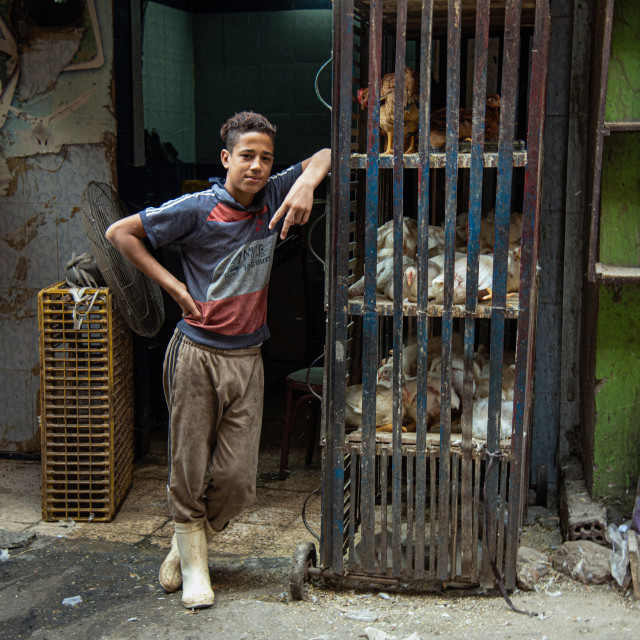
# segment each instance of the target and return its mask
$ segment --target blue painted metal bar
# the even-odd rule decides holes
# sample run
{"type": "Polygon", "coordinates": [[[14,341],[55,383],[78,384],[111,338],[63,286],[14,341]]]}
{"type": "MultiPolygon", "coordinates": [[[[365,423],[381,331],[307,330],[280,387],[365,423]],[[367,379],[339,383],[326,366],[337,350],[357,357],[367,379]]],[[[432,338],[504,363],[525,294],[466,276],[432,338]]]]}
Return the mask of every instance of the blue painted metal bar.
{"type": "MultiPolygon", "coordinates": [[[[507,0],[505,12],[505,27],[499,139],[498,148],[499,152],[494,231],[492,310],[490,345],[490,374],[487,437],[487,450],[494,453],[499,451],[502,389],[507,272],[512,189],[514,129],[520,44],[520,0],[507,0]]],[[[490,516],[494,523],[496,516],[497,472],[487,479],[487,499],[489,503],[490,516]]],[[[483,555],[483,576],[486,580],[494,582],[487,561],[490,554],[495,558],[495,527],[492,528],[493,539],[489,541],[490,548],[483,555]]],[[[496,464],[492,469],[499,469],[496,464]]]]}
{"type": "Polygon", "coordinates": [[[450,0],[448,13],[447,60],[447,99],[445,197],[445,239],[444,298],[442,324],[441,406],[440,425],[439,526],[437,575],[440,580],[447,580],[449,576],[448,545],[450,530],[450,447],[451,421],[451,369],[453,318],[452,314],[455,253],[455,235],[457,204],[459,107],[460,48],[461,30],[461,0],[450,0]]]}
{"type": "MultiPolygon", "coordinates": [[[[429,325],[429,318],[426,311],[428,303],[428,252],[429,230],[429,144],[431,84],[433,0],[423,0],[422,7],[420,45],[420,76],[418,164],[418,257],[417,334],[418,351],[417,366],[418,389],[427,389],[428,365],[427,361],[429,325]]],[[[427,394],[423,392],[417,395],[416,460],[416,547],[415,578],[419,579],[424,577],[424,565],[427,470],[426,435],[427,431],[427,394]]]]}
{"type": "Polygon", "coordinates": [[[392,542],[393,576],[400,577],[402,568],[401,539],[402,475],[402,378],[403,314],[402,296],[403,288],[403,183],[404,173],[403,161],[404,143],[404,119],[405,101],[404,96],[405,76],[407,0],[398,0],[396,22],[396,39],[393,153],[394,157],[393,180],[393,240],[394,252],[393,375],[393,424],[392,483],[392,498],[393,532],[392,542]]]}
{"type": "Polygon", "coordinates": [[[367,145],[366,193],[365,212],[365,248],[364,267],[365,281],[363,315],[363,364],[362,387],[363,392],[362,435],[363,452],[362,461],[362,566],[364,572],[374,572],[375,558],[375,484],[376,392],[378,360],[378,317],[376,310],[377,235],[379,192],[379,170],[378,159],[380,151],[380,98],[382,43],[382,0],[372,0],[370,6],[369,68],[368,89],[367,145]]]}
{"type": "Polygon", "coordinates": [[[478,294],[478,277],[479,243],[481,221],[484,154],[485,117],[486,109],[487,61],[490,21],[490,0],[478,0],[476,11],[475,46],[474,53],[474,81],[472,134],[470,168],[468,226],[466,292],[464,343],[464,379],[463,383],[462,442],[463,455],[462,472],[462,507],[461,512],[462,536],[461,565],[462,575],[470,576],[473,564],[473,554],[476,541],[472,536],[473,500],[471,488],[472,484],[472,433],[474,378],[475,329],[478,294]]]}
{"type": "Polygon", "coordinates": [[[541,178],[541,155],[546,97],[550,20],[548,0],[538,0],[536,7],[535,28],[533,41],[529,98],[527,147],[529,160],[525,174],[521,252],[520,303],[521,311],[518,324],[517,345],[518,356],[515,373],[512,460],[511,474],[509,480],[509,517],[507,529],[505,584],[509,589],[515,588],[516,580],[515,571],[519,528],[527,495],[528,465],[525,459],[530,426],[530,416],[527,412],[531,405],[534,355],[535,321],[535,309],[532,305],[535,298],[535,271],[537,262],[540,201],[539,197],[541,178]]]}
{"type": "Polygon", "coordinates": [[[344,468],[345,409],[347,338],[348,245],[343,239],[348,237],[350,210],[350,164],[353,91],[352,82],[353,52],[353,0],[334,3],[334,52],[335,58],[334,73],[332,125],[333,146],[332,171],[331,244],[329,312],[327,329],[329,350],[329,387],[325,399],[329,403],[327,428],[330,442],[329,473],[325,488],[330,492],[326,514],[330,514],[326,532],[332,536],[326,560],[330,560],[334,573],[343,574],[344,507],[343,502],[345,477],[344,468]]]}

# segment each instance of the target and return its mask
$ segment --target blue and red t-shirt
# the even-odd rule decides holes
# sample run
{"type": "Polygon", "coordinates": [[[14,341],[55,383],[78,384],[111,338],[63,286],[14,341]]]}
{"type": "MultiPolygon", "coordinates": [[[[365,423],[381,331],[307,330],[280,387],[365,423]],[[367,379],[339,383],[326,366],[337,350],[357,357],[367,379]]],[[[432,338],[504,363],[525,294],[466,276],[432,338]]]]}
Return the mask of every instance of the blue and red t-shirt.
{"type": "Polygon", "coordinates": [[[246,208],[236,202],[225,189],[223,179],[215,178],[210,189],[196,193],[184,195],[157,208],[150,207],[139,213],[150,244],[155,248],[171,243],[179,245],[187,289],[202,314],[202,320],[197,321],[188,315],[177,325],[185,335],[198,344],[223,349],[247,348],[261,343],[270,336],[266,322],[268,285],[276,241],[282,226],[283,218],[272,231],[268,226],[270,220],[280,206],[294,182],[302,173],[302,164],[296,164],[281,173],[271,176],[263,189],[257,193],[251,205],[246,208]]]}

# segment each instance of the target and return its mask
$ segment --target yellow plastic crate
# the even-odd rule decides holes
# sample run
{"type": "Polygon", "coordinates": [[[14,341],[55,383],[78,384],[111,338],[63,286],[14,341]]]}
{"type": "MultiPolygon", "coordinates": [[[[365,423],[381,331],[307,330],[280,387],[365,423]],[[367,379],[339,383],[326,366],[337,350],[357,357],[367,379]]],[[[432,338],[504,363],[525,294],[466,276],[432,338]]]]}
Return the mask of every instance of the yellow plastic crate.
{"type": "Polygon", "coordinates": [[[62,281],[40,291],[38,295],[42,463],[42,517],[50,521],[68,518],[79,521],[111,521],[123,501],[131,484],[133,471],[133,355],[132,334],[121,313],[115,307],[109,288],[84,289],[82,297],[77,301],[69,287],[62,281]]]}

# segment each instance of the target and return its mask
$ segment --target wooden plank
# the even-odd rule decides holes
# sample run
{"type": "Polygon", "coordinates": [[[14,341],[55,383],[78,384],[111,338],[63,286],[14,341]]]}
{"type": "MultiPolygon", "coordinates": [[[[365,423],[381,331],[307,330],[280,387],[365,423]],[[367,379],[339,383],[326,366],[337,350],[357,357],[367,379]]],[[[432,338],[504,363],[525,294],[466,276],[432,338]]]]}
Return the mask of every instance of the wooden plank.
{"type": "MultiPolygon", "coordinates": [[[[417,316],[442,317],[445,312],[445,305],[429,304],[421,313],[417,303],[402,301],[402,309],[404,316],[417,316]]],[[[394,303],[380,294],[376,296],[375,311],[380,316],[393,316],[394,303]]],[[[503,309],[506,318],[518,318],[520,313],[519,298],[517,294],[506,299],[506,304],[503,309]]],[[[490,302],[481,302],[476,306],[475,318],[491,318],[493,309],[500,308],[490,302]]],[[[348,312],[352,315],[363,315],[363,296],[357,296],[348,300],[348,312]]],[[[467,316],[465,305],[460,304],[451,306],[451,315],[455,318],[462,318],[467,316]]]]}
{"type": "Polygon", "coordinates": [[[621,267],[597,262],[595,268],[596,280],[604,282],[610,281],[613,282],[631,282],[640,280],[640,267],[621,267]]]}
{"type": "MultiPolygon", "coordinates": [[[[433,29],[436,34],[446,34],[447,28],[448,6],[448,0],[434,0],[433,29]]],[[[421,22],[420,18],[421,0],[409,0],[408,5],[407,30],[408,35],[414,37],[420,33],[421,22]]],[[[463,31],[468,32],[473,30],[475,23],[476,0],[462,0],[458,3],[461,9],[460,23],[463,31]]],[[[505,0],[491,0],[491,29],[498,29],[504,27],[505,0]]],[[[535,0],[523,0],[522,26],[532,26],[534,22],[535,0]]],[[[397,0],[388,0],[385,5],[384,19],[389,28],[394,28],[397,0]]],[[[369,0],[365,0],[361,3],[366,6],[369,0]]]]}
{"type": "MultiPolygon", "coordinates": [[[[522,141],[512,141],[513,151],[513,166],[524,167],[527,163],[527,152],[522,141]]],[[[469,168],[471,164],[471,147],[470,143],[462,141],[458,143],[459,152],[458,157],[458,168],[469,168]]],[[[430,168],[444,168],[446,164],[446,153],[439,149],[430,148],[430,168]]],[[[482,158],[484,168],[497,168],[499,155],[496,150],[490,151],[485,148],[482,158]]],[[[356,169],[366,169],[369,161],[366,155],[361,153],[356,153],[351,156],[351,168],[356,169]]],[[[403,154],[403,166],[408,169],[416,169],[420,166],[419,154],[403,154]]],[[[392,155],[380,155],[376,162],[381,169],[391,169],[394,165],[394,159],[392,155]]],[[[485,143],[486,146],[496,146],[485,143]]]]}

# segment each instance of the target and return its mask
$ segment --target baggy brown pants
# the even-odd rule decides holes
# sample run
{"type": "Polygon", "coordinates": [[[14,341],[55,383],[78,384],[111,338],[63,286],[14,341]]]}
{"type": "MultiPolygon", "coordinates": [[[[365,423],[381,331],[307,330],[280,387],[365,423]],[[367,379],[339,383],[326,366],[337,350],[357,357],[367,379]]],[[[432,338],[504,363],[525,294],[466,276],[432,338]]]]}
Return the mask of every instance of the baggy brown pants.
{"type": "Polygon", "coordinates": [[[163,382],[165,395],[169,409],[169,469],[168,502],[174,521],[181,522],[208,519],[214,530],[222,530],[231,519],[256,501],[256,480],[259,444],[262,421],[264,378],[260,347],[234,350],[221,350],[195,344],[176,328],[165,353],[163,382]]]}

